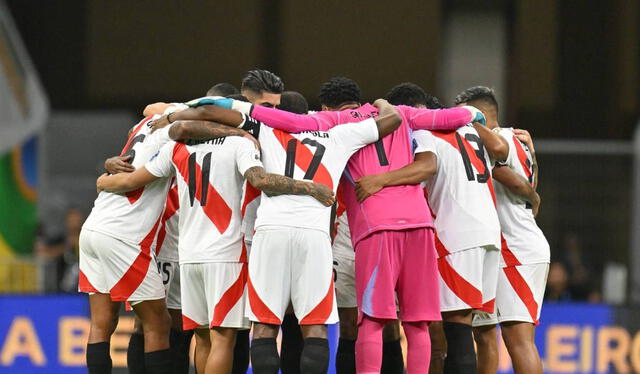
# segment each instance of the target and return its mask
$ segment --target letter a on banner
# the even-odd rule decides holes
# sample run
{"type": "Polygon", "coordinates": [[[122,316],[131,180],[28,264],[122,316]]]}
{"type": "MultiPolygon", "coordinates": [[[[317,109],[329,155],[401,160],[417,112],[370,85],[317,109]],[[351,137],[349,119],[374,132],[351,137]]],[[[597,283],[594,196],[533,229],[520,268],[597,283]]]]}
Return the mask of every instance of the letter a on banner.
{"type": "Polygon", "coordinates": [[[0,360],[3,366],[8,366],[12,365],[16,358],[20,356],[27,356],[35,366],[44,366],[47,362],[39,340],[32,323],[29,318],[22,316],[17,316],[14,320],[10,328],[2,348],[0,360]]]}

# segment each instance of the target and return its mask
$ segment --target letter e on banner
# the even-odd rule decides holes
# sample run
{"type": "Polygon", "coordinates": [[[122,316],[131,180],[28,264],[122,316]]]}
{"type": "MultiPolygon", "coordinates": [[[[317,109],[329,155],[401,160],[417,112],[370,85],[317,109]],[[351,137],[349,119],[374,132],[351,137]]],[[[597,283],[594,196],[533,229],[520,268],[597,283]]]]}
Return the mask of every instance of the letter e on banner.
{"type": "Polygon", "coordinates": [[[577,343],[575,340],[578,334],[578,327],[571,325],[556,325],[549,328],[547,332],[547,339],[546,346],[548,370],[555,373],[575,373],[578,369],[577,359],[569,360],[565,356],[574,356],[577,351],[577,343]]]}

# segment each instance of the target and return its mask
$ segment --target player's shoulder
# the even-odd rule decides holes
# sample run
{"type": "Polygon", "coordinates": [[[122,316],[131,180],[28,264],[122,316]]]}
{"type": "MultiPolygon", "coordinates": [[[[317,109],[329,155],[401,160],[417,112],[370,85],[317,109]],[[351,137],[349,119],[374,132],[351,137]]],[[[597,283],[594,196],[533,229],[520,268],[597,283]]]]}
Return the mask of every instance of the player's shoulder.
{"type": "Polygon", "coordinates": [[[433,132],[429,130],[423,129],[414,131],[411,133],[413,138],[433,138],[434,136],[433,132]]]}
{"type": "Polygon", "coordinates": [[[456,129],[456,132],[463,136],[469,134],[473,134],[478,135],[478,133],[473,124],[471,123],[469,123],[456,129]]]}
{"type": "Polygon", "coordinates": [[[497,127],[493,130],[493,131],[502,136],[506,138],[510,138],[514,136],[513,127],[501,126],[497,127]]]}

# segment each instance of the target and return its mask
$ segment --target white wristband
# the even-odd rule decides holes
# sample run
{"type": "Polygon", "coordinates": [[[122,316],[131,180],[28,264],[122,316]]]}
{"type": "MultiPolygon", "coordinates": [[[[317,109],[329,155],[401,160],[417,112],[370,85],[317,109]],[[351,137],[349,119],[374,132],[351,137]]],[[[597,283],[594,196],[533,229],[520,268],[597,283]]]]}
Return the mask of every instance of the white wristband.
{"type": "Polygon", "coordinates": [[[249,115],[251,110],[252,105],[251,103],[238,100],[233,100],[231,109],[238,111],[246,115],[249,115]]]}

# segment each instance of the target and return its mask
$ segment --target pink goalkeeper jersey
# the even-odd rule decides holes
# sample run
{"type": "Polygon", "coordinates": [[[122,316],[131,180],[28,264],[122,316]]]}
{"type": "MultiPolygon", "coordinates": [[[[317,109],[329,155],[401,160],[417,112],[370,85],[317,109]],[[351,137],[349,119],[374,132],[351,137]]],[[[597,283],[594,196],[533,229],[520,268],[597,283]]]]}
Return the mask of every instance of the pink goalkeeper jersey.
{"type": "MultiPolygon", "coordinates": [[[[470,122],[473,115],[470,110],[463,107],[435,110],[415,108],[406,106],[396,106],[402,118],[402,123],[396,131],[382,139],[361,149],[352,156],[345,171],[344,197],[347,208],[348,220],[354,246],[371,233],[382,230],[401,230],[422,227],[433,227],[432,219],[428,213],[427,204],[420,185],[410,185],[387,187],[367,199],[361,204],[356,199],[354,182],[363,176],[383,173],[401,168],[413,161],[413,144],[411,135],[412,131],[421,129],[448,130],[455,129],[470,122]]],[[[306,130],[310,131],[319,130],[325,131],[337,125],[367,119],[378,115],[378,109],[368,103],[358,108],[341,111],[324,111],[309,115],[300,115],[265,107],[253,106],[251,113],[252,117],[270,126],[292,132],[306,130]]]]}

